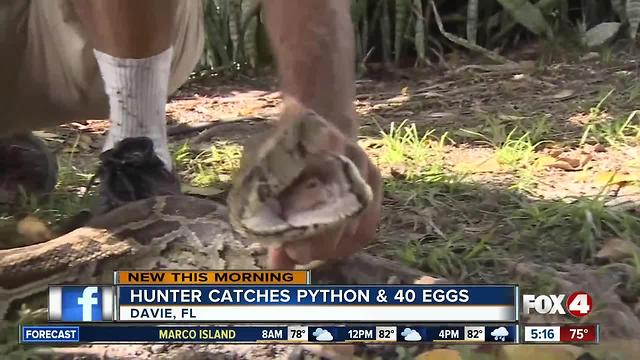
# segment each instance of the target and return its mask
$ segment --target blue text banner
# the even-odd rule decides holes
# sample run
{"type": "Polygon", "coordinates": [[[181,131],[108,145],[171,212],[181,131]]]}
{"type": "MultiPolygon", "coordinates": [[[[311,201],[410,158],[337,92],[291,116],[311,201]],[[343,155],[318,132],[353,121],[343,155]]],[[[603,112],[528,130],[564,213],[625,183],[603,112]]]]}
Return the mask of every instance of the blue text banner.
{"type": "Polygon", "coordinates": [[[471,321],[486,322],[508,322],[517,320],[517,287],[513,285],[467,286],[454,285],[440,286],[328,286],[320,285],[288,286],[117,286],[117,321],[180,321],[185,322],[212,321],[231,322],[294,321],[314,322],[319,321],[434,322],[467,322],[471,321]]]}

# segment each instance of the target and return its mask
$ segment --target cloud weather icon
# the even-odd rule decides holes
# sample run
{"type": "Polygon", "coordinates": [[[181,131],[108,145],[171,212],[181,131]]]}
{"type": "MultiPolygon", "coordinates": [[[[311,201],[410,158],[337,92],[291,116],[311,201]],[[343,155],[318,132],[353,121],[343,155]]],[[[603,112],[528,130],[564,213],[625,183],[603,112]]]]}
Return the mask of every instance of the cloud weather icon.
{"type": "Polygon", "coordinates": [[[509,334],[508,330],[504,327],[499,327],[491,332],[490,334],[496,341],[500,340],[501,341],[505,341],[506,338],[509,334]]]}
{"type": "Polygon", "coordinates": [[[333,337],[331,333],[330,332],[326,330],[321,328],[317,328],[312,334],[316,339],[316,341],[333,341],[333,337]]]}
{"type": "Polygon", "coordinates": [[[404,340],[407,341],[418,341],[422,340],[421,335],[416,331],[410,328],[405,328],[401,333],[400,335],[403,336],[404,340]]]}

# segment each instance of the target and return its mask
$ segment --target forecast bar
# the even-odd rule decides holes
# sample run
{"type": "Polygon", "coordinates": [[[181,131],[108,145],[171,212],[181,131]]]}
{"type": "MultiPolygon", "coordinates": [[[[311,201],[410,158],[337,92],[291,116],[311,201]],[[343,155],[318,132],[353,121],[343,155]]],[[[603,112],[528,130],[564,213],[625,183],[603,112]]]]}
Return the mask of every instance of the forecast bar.
{"type": "Polygon", "coordinates": [[[21,343],[200,343],[259,343],[263,342],[278,343],[409,343],[518,343],[519,329],[516,324],[502,324],[457,326],[443,325],[351,325],[312,325],[306,324],[284,325],[116,325],[57,325],[21,326],[21,343]]]}

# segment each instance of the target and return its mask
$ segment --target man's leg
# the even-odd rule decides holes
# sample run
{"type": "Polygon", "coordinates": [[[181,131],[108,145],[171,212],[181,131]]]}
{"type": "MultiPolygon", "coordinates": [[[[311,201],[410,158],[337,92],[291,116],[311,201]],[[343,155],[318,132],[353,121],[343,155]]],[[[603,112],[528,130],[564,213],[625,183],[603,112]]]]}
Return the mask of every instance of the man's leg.
{"type": "Polygon", "coordinates": [[[172,44],[174,21],[177,5],[176,0],[74,0],[74,7],[89,35],[109,99],[111,126],[105,145],[105,150],[112,148],[116,142],[128,137],[146,136],[152,139],[158,155],[168,168],[172,167],[167,145],[165,111],[173,49],[172,44]]]}
{"type": "MultiPolygon", "coordinates": [[[[122,49],[134,50],[128,54],[143,58],[168,48],[166,32],[173,32],[170,37],[175,48],[168,90],[173,93],[187,78],[200,58],[204,42],[203,11],[201,1],[174,1],[177,7],[173,23],[158,18],[169,18],[164,1],[156,2],[144,9],[144,18],[135,19],[114,18],[125,24],[108,25],[104,23],[114,19],[99,2],[71,0],[43,1],[20,0],[0,1],[0,53],[5,54],[0,61],[0,80],[5,86],[0,88],[0,122],[3,131],[0,135],[0,154],[14,154],[0,160],[3,164],[0,176],[0,192],[8,195],[15,186],[22,186],[30,193],[42,194],[51,191],[56,180],[55,159],[38,138],[28,135],[29,131],[43,129],[70,122],[109,117],[111,100],[105,92],[103,77],[92,48],[98,43],[98,50],[116,58],[127,53],[115,54],[122,49]],[[129,23],[145,29],[131,31],[129,23]],[[142,46],[132,45],[127,40],[132,38],[142,46]],[[42,167],[39,163],[50,163],[54,166],[42,167]],[[123,30],[134,36],[124,37],[123,30]],[[116,35],[111,34],[110,28],[115,27],[116,35]],[[122,42],[107,39],[124,38],[122,42]],[[144,37],[135,39],[136,34],[144,37]],[[20,180],[29,179],[29,183],[20,180]]],[[[164,138],[164,121],[142,121],[142,129],[151,123],[151,128],[137,132],[115,127],[110,133],[105,149],[129,134],[142,133],[154,138],[159,155],[164,159],[168,159],[164,138]]],[[[124,102],[111,113],[113,119],[124,119],[117,111],[126,106],[124,102]]],[[[124,15],[140,17],[140,7],[137,12],[123,9],[124,15]]],[[[125,124],[136,125],[136,121],[126,121],[125,124]]],[[[137,1],[127,5],[141,4],[137,1]]],[[[165,102],[160,96],[159,104],[165,102]]],[[[142,114],[147,115],[148,111],[142,110],[142,114]]],[[[163,117],[163,110],[157,118],[163,117]]]]}
{"type": "Polygon", "coordinates": [[[177,6],[176,0],[74,0],[74,7],[89,35],[109,100],[111,127],[104,146],[105,151],[100,157],[102,162],[101,189],[103,203],[99,211],[107,211],[126,202],[155,195],[178,193],[177,179],[170,172],[172,165],[167,142],[165,108],[167,99],[173,49],[174,23],[177,6]],[[156,154],[151,149],[150,138],[156,154]]]}
{"type": "Polygon", "coordinates": [[[26,0],[15,1],[0,1],[0,53],[2,57],[0,61],[0,121],[3,131],[0,131],[0,203],[14,203],[22,190],[32,194],[46,194],[53,190],[56,184],[57,174],[57,163],[55,157],[48,151],[45,142],[29,133],[9,134],[6,129],[19,122],[6,116],[16,101],[16,92],[19,76],[19,70],[24,61],[24,52],[27,36],[25,24],[28,18],[30,2],[26,0]]]}
{"type": "MultiPolygon", "coordinates": [[[[353,28],[350,16],[350,0],[268,0],[263,3],[270,40],[277,60],[282,92],[286,96],[290,96],[320,114],[342,131],[346,141],[355,141],[359,127],[353,102],[355,98],[355,57],[353,28]]],[[[381,198],[381,181],[379,172],[362,150],[355,154],[347,154],[359,167],[374,191],[373,202],[356,223],[336,232],[299,242],[288,243],[285,247],[271,250],[271,266],[278,268],[289,268],[295,263],[304,264],[317,259],[337,258],[353,253],[361,248],[374,237],[380,216],[381,198]]]]}

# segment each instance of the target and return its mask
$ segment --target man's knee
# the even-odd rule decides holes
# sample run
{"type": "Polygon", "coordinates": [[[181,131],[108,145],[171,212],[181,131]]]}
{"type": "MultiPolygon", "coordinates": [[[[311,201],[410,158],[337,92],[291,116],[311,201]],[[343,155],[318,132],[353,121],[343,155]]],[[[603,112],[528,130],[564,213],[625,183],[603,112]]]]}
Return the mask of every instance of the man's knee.
{"type": "MultiPolygon", "coordinates": [[[[13,76],[12,81],[3,83],[14,85],[3,86],[0,95],[6,106],[0,114],[0,124],[4,133],[38,129],[75,121],[108,117],[108,101],[87,34],[69,0],[52,1],[33,1],[29,3],[22,40],[12,46],[21,50],[20,61],[6,62],[13,57],[3,56],[0,77],[13,76]]],[[[173,41],[174,51],[169,87],[169,94],[178,89],[188,77],[200,58],[204,43],[203,15],[201,1],[179,1],[176,13],[173,41]]],[[[1,26],[3,40],[7,33],[18,30],[17,24],[8,29],[1,26]]],[[[0,46],[8,46],[4,42],[0,46]]]]}

